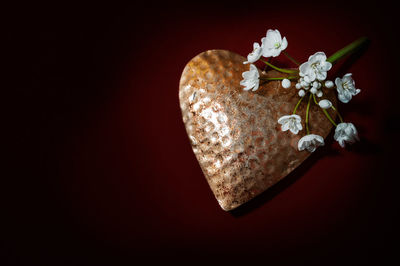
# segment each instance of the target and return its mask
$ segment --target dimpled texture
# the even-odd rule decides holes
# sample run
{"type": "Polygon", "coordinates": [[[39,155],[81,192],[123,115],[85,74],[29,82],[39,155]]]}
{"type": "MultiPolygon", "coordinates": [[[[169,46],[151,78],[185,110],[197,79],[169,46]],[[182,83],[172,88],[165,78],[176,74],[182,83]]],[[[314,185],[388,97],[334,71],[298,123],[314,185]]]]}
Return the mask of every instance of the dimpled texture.
{"type": "MultiPolygon", "coordinates": [[[[302,117],[303,129],[297,136],[287,131],[282,133],[280,125],[276,122],[281,116],[291,114],[299,98],[294,82],[286,89],[282,87],[280,81],[270,81],[261,85],[257,91],[244,91],[240,84],[242,72],[249,70],[249,64],[244,65],[245,58],[232,52],[223,50],[211,50],[202,53],[192,59],[185,67],[180,80],[179,97],[182,114],[187,133],[195,155],[210,187],[223,210],[229,211],[243,204],[261,193],[276,183],[292,171],[311,154],[306,151],[298,151],[297,146],[298,140],[305,135],[305,127],[304,122],[307,99],[303,99],[296,113],[302,117]]],[[[332,127],[330,123],[317,105],[312,104],[310,110],[310,129],[312,133],[327,137],[332,127]]],[[[324,89],[324,98],[329,98],[335,104],[336,100],[333,89],[324,89]]],[[[281,77],[286,75],[273,70],[268,72],[263,76],[270,77],[281,77]]],[[[330,114],[334,118],[335,114],[330,114]]]]}

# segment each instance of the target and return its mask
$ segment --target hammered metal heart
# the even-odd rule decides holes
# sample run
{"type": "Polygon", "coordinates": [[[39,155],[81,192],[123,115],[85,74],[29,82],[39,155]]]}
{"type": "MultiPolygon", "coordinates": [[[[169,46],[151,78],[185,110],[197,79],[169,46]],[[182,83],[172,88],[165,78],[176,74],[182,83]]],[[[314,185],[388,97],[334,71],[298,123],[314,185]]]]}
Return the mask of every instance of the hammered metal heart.
{"type": "MultiPolygon", "coordinates": [[[[248,201],[264,191],[286,176],[304,161],[311,154],[306,151],[298,151],[297,146],[298,140],[305,135],[305,129],[297,135],[292,134],[288,131],[282,132],[277,121],[283,115],[291,114],[299,98],[297,89],[292,86],[287,89],[283,88],[280,81],[272,81],[260,86],[256,92],[244,91],[239,83],[242,78],[241,74],[249,69],[249,65],[244,65],[245,58],[232,52],[223,50],[211,50],[202,53],[192,59],[185,67],[180,80],[179,96],[183,119],[193,150],[210,187],[223,210],[229,211],[248,201]]],[[[313,105],[310,110],[310,129],[313,133],[325,137],[330,133],[332,126],[318,107],[313,105]]],[[[336,105],[336,98],[333,90],[325,91],[324,98],[328,98],[332,103],[336,105]]],[[[302,101],[297,112],[304,122],[306,101],[302,101]]],[[[282,77],[282,73],[274,71],[269,71],[266,77],[282,77]]]]}

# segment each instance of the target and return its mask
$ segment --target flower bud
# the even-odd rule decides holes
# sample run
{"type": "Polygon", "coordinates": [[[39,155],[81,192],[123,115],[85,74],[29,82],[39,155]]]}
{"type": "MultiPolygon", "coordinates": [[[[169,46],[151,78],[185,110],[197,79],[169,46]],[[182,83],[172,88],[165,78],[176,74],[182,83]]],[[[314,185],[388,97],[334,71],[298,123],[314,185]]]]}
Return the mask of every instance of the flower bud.
{"type": "Polygon", "coordinates": [[[323,92],[320,90],[318,90],[316,94],[317,97],[322,97],[323,96],[323,92]]]}
{"type": "Polygon", "coordinates": [[[281,83],[283,88],[289,88],[291,85],[291,83],[289,79],[283,79],[281,83]]]}
{"type": "Polygon", "coordinates": [[[324,99],[325,100],[321,100],[319,103],[319,106],[323,109],[328,109],[332,107],[332,103],[328,100],[324,99]]]}
{"type": "Polygon", "coordinates": [[[301,97],[305,96],[305,91],[301,89],[298,93],[300,97],[301,97]]]}
{"type": "Polygon", "coordinates": [[[317,93],[317,89],[314,87],[312,87],[310,91],[312,94],[316,94],[317,93]]]}
{"type": "Polygon", "coordinates": [[[302,87],[300,83],[296,83],[296,86],[295,84],[296,89],[301,89],[301,87],[302,87]]]}
{"type": "Polygon", "coordinates": [[[335,85],[334,84],[332,81],[328,80],[325,82],[325,87],[330,88],[331,88],[335,85]]]}

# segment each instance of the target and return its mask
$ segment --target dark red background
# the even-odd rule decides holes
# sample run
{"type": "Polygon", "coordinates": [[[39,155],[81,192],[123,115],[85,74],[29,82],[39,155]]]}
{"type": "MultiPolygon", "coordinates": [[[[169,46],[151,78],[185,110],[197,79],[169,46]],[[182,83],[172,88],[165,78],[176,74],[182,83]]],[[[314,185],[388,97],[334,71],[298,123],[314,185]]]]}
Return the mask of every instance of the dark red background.
{"type": "MultiPolygon", "coordinates": [[[[204,2],[173,4],[154,3],[131,6],[36,4],[5,8],[7,56],[6,73],[10,83],[3,87],[3,131],[10,133],[5,139],[6,166],[2,184],[4,200],[1,257],[2,265],[78,265],[135,263],[138,259],[163,262],[170,260],[182,262],[260,262],[264,265],[387,264],[396,248],[392,241],[398,237],[397,175],[393,170],[398,158],[395,138],[399,134],[397,105],[397,45],[395,36],[397,28],[394,5],[380,1],[367,4],[341,2],[306,5],[295,3],[271,1],[245,4],[226,3],[214,4],[204,2]],[[303,165],[276,186],[236,211],[226,213],[219,207],[210,190],[191,149],[181,117],[178,101],[178,86],[181,73],[186,63],[200,52],[210,49],[228,49],[244,56],[251,51],[252,43],[261,39],[268,28],[279,29],[289,42],[288,52],[303,62],[315,51],[324,51],[329,55],[361,36],[368,36],[372,42],[364,51],[330,71],[330,78],[352,71],[357,86],[363,90],[349,104],[340,106],[346,120],[353,122],[359,130],[361,141],[350,148],[342,149],[331,139],[303,165]]],[[[278,59],[276,63],[289,64],[288,60],[278,59]]]]}

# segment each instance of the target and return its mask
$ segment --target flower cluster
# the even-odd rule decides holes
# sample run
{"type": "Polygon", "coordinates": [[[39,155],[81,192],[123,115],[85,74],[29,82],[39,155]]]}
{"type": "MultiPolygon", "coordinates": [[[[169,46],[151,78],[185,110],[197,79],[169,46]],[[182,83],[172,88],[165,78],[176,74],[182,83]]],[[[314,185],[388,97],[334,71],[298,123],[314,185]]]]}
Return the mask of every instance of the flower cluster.
{"type": "Polygon", "coordinates": [[[287,48],[288,43],[285,36],[282,39],[280,32],[277,30],[271,30],[271,29],[267,31],[266,36],[261,39],[261,46],[256,41],[253,45],[253,51],[247,55],[247,60],[243,64],[250,64],[250,70],[242,73],[243,80],[240,83],[240,85],[245,86],[245,90],[251,90],[256,91],[259,86],[259,80],[260,78],[257,67],[253,63],[257,61],[262,57],[275,57],[279,56],[281,52],[287,48]]]}
{"type": "MultiPolygon", "coordinates": [[[[322,86],[322,82],[327,78],[327,72],[331,69],[332,65],[331,63],[326,61],[327,59],[326,54],[322,52],[318,52],[313,55],[309,57],[308,61],[300,65],[299,70],[300,79],[298,81],[295,86],[299,91],[299,96],[302,97],[306,94],[306,91],[310,90],[310,93],[315,94],[318,98],[323,96],[322,86]]],[[[324,85],[327,87],[332,87],[333,85],[332,81],[326,81],[324,85]]]]}
{"type": "Polygon", "coordinates": [[[265,37],[261,39],[261,47],[259,43],[253,43],[253,51],[247,56],[247,60],[243,64],[250,64],[250,70],[242,73],[243,80],[240,83],[246,91],[250,90],[255,91],[259,88],[261,79],[266,82],[274,80],[281,80],[281,84],[283,88],[288,89],[291,87],[291,80],[296,80],[295,87],[298,91],[300,98],[294,109],[292,114],[280,117],[277,122],[281,125],[281,131],[289,131],[294,134],[298,134],[303,129],[301,117],[296,112],[303,98],[307,96],[308,100],[305,123],[306,135],[301,138],[298,143],[298,147],[299,151],[306,150],[313,153],[317,147],[325,145],[323,137],[310,132],[308,117],[310,105],[314,103],[320,108],[330,122],[336,127],[334,137],[341,147],[345,147],[345,143],[353,143],[359,140],[357,130],[353,124],[344,122],[342,117],[329,99],[321,99],[318,103],[315,97],[322,98],[324,94],[324,90],[336,88],[339,100],[344,103],[348,103],[352,98],[360,92],[360,89],[356,89],[354,81],[350,73],[343,76],[343,78],[336,78],[334,82],[327,80],[328,72],[332,67],[334,63],[345,55],[351,53],[363,43],[366,39],[362,38],[342,49],[328,58],[324,52],[318,52],[310,56],[307,62],[300,64],[284,51],[288,45],[286,37],[282,37],[278,30],[268,30],[265,37]],[[268,61],[261,59],[261,57],[278,57],[282,51],[299,69],[285,69],[274,66],[268,61]],[[257,67],[253,63],[259,60],[263,61],[267,66],[281,72],[290,75],[280,78],[269,78],[261,76],[257,67]],[[340,120],[338,124],[333,120],[327,111],[329,108],[336,112],[340,120]]]}
{"type": "Polygon", "coordinates": [[[259,60],[261,56],[266,57],[276,57],[280,55],[281,51],[285,50],[288,44],[285,36],[282,40],[281,33],[277,30],[271,30],[271,29],[267,31],[266,37],[261,38],[261,46],[257,43],[253,43],[253,50],[247,57],[247,61],[244,62],[244,64],[253,63],[259,60]]]}

